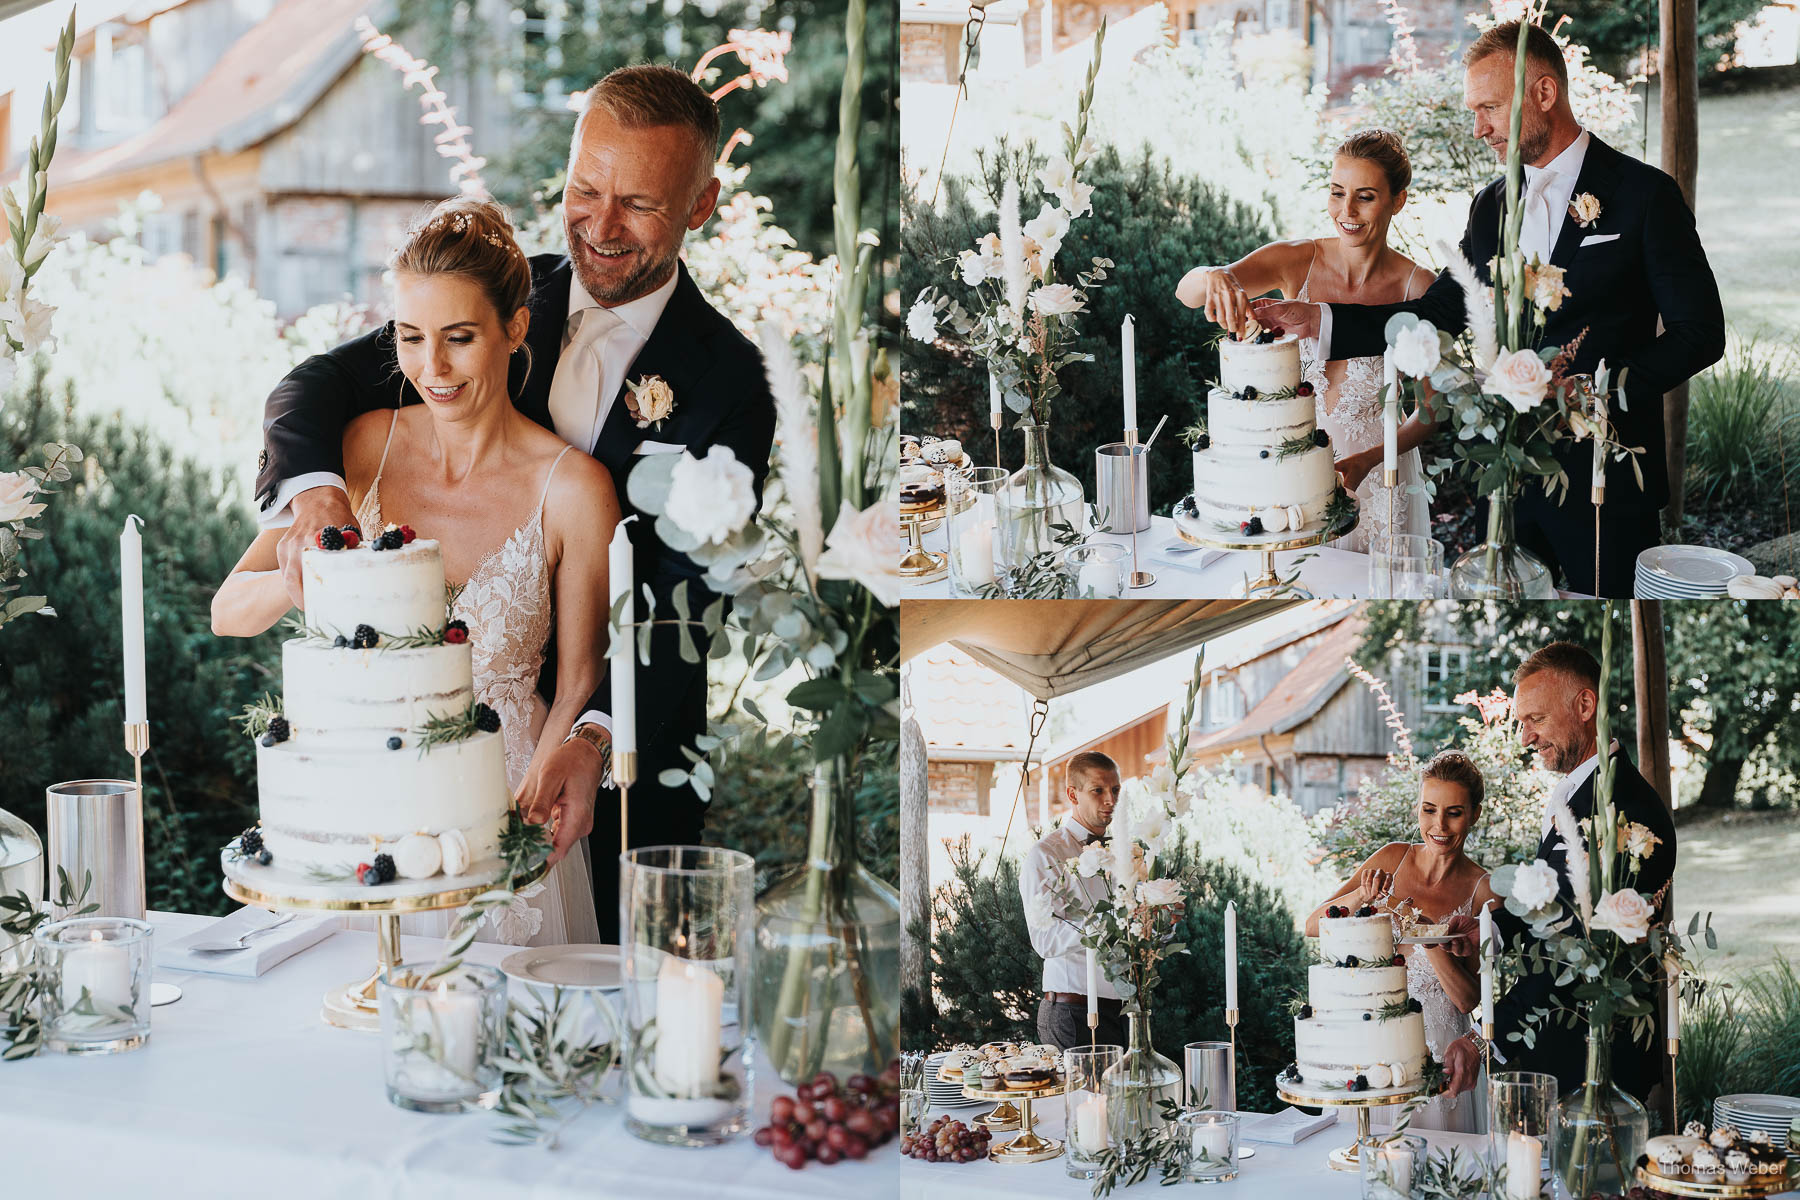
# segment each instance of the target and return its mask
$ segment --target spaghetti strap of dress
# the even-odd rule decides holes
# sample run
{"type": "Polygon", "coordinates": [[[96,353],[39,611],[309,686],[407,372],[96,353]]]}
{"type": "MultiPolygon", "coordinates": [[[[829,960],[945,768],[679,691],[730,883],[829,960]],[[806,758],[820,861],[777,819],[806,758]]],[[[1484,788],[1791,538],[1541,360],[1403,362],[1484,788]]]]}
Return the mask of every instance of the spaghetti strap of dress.
{"type": "Polygon", "coordinates": [[[567,446],[558,455],[546,475],[540,498],[538,509],[539,515],[541,517],[552,478],[557,467],[565,456],[575,447],[567,446]]]}

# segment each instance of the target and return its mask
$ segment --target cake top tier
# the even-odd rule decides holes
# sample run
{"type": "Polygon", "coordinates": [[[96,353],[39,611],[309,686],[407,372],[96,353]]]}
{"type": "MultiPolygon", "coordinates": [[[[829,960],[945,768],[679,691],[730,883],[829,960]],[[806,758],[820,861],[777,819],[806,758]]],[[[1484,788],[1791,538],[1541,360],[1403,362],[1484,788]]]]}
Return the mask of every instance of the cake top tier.
{"type": "Polygon", "coordinates": [[[1260,392],[1271,393],[1294,389],[1301,381],[1299,342],[1293,334],[1285,334],[1266,342],[1253,339],[1241,341],[1228,337],[1219,342],[1220,364],[1220,383],[1228,391],[1237,392],[1250,385],[1260,392]]]}
{"type": "Polygon", "coordinates": [[[1319,923],[1319,945],[1321,957],[1329,962],[1342,962],[1353,956],[1361,963],[1385,963],[1393,957],[1395,943],[1391,917],[1383,913],[1367,917],[1320,918],[1319,923]]]}
{"type": "Polygon", "coordinates": [[[353,637],[358,625],[368,625],[384,637],[403,637],[423,629],[442,630],[447,620],[446,586],[439,545],[435,540],[417,539],[395,549],[373,550],[367,542],[353,549],[332,550],[308,549],[303,552],[302,565],[306,625],[328,637],[353,637]]]}

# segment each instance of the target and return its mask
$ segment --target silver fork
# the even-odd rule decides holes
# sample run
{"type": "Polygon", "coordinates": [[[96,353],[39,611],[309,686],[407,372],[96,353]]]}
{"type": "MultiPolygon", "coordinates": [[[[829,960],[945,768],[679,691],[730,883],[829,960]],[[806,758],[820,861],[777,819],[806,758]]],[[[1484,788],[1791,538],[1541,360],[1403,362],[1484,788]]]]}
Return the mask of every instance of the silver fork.
{"type": "Polygon", "coordinates": [[[248,931],[231,942],[222,941],[191,946],[190,951],[197,953],[221,953],[238,951],[247,948],[246,943],[250,939],[278,928],[296,919],[298,914],[288,914],[269,924],[248,931]]]}

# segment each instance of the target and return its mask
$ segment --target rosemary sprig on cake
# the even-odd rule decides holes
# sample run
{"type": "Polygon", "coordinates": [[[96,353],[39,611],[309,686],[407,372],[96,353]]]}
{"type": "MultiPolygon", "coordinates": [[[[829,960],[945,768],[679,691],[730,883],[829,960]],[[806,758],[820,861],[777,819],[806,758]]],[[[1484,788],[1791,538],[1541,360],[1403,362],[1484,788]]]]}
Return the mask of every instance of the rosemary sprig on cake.
{"type": "Polygon", "coordinates": [[[245,705],[241,714],[230,719],[241,725],[245,734],[253,738],[259,738],[270,731],[272,722],[282,717],[281,702],[266,691],[258,701],[245,705]]]}
{"type": "Polygon", "coordinates": [[[464,740],[480,732],[498,732],[500,728],[500,717],[491,707],[477,701],[461,712],[429,719],[417,730],[412,731],[417,738],[421,755],[438,746],[464,740]]]}
{"type": "Polygon", "coordinates": [[[1298,434],[1283,441],[1276,446],[1274,456],[1277,461],[1303,454],[1317,447],[1318,443],[1313,434],[1298,434]]]}
{"type": "Polygon", "coordinates": [[[1322,515],[1327,529],[1335,529],[1342,525],[1353,524],[1357,517],[1357,507],[1347,491],[1340,486],[1334,492],[1322,515]]]}

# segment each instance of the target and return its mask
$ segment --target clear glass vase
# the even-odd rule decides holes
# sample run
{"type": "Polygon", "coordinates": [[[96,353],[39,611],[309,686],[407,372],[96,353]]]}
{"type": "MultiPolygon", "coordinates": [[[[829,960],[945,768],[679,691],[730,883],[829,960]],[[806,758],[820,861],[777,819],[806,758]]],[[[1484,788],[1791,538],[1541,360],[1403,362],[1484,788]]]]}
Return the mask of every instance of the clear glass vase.
{"type": "Polygon", "coordinates": [[[1644,1153],[1649,1134],[1649,1116],[1643,1105],[1611,1083],[1611,1028],[1589,1024],[1585,1082],[1559,1099],[1556,1118],[1556,1148],[1553,1161],[1558,1197],[1583,1200],[1595,1192],[1622,1193],[1630,1189],[1635,1162],[1644,1153]]]}
{"type": "Polygon", "coordinates": [[[1019,594],[1028,589],[1027,576],[1045,573],[1027,571],[1039,555],[1059,551],[1059,525],[1080,534],[1084,529],[1085,496],[1079,479],[1049,462],[1047,424],[1023,425],[1025,465],[1012,474],[995,498],[1000,537],[999,562],[1003,583],[1009,593],[1019,594]]]}
{"type": "MultiPolygon", "coordinates": [[[[45,878],[42,842],[32,828],[21,819],[0,809],[0,895],[11,895],[21,892],[39,908],[44,900],[45,878]]],[[[30,937],[0,932],[0,971],[15,970],[29,953],[30,937]]]]}
{"type": "Polygon", "coordinates": [[[834,759],[815,767],[808,861],[769,889],[757,904],[756,1009],[759,1039],[775,1069],[788,1082],[805,1081],[825,1069],[843,1079],[856,1073],[879,1074],[898,1052],[900,912],[898,891],[860,865],[856,854],[852,780],[845,759],[834,759]]]}
{"type": "Polygon", "coordinates": [[[1455,599],[1555,599],[1553,574],[1542,561],[1518,545],[1514,525],[1515,485],[1507,483],[1488,495],[1487,540],[1457,558],[1450,568],[1450,596],[1455,599]]]}
{"type": "Polygon", "coordinates": [[[1129,1139],[1139,1138],[1167,1124],[1161,1105],[1164,1100],[1181,1103],[1182,1075],[1176,1064],[1156,1051],[1151,1041],[1151,1015],[1146,1009],[1140,1012],[1127,1012],[1128,1034],[1125,1054],[1103,1075],[1109,1143],[1116,1146],[1129,1139]]]}

